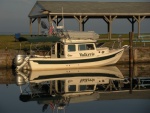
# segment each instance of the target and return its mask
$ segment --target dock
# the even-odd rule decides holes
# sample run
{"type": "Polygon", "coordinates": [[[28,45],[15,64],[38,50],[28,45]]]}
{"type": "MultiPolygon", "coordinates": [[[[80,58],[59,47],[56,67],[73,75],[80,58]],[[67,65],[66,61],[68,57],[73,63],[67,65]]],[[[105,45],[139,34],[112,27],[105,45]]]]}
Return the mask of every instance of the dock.
{"type": "MultiPolygon", "coordinates": [[[[133,48],[133,62],[136,63],[150,63],[150,47],[137,47],[133,48]]],[[[11,68],[12,66],[12,61],[17,54],[18,54],[18,50],[7,50],[1,49],[0,52],[0,57],[1,55],[0,60],[0,68],[11,68]]],[[[125,50],[125,51],[122,56],[120,60],[119,60],[117,64],[125,64],[123,63],[127,64],[129,61],[129,50],[125,50]]],[[[27,54],[22,50],[21,49],[20,53],[25,54],[27,54]]]]}

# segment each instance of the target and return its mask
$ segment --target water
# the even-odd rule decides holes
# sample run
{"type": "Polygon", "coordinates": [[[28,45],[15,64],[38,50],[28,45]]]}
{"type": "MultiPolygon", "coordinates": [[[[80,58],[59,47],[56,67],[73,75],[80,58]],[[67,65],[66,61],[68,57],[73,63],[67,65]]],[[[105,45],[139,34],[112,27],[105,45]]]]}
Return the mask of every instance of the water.
{"type": "Polygon", "coordinates": [[[92,113],[90,112],[97,113],[142,113],[149,113],[150,109],[150,84],[149,64],[140,65],[142,64],[134,66],[133,77],[129,77],[129,66],[109,66],[103,68],[85,69],[78,69],[50,71],[36,71],[32,72],[28,71],[13,72],[11,69],[7,70],[3,69],[0,70],[0,78],[1,82],[0,87],[1,91],[0,96],[0,113],[58,113],[92,113]],[[130,82],[131,78],[132,78],[132,82],[130,82]]]}

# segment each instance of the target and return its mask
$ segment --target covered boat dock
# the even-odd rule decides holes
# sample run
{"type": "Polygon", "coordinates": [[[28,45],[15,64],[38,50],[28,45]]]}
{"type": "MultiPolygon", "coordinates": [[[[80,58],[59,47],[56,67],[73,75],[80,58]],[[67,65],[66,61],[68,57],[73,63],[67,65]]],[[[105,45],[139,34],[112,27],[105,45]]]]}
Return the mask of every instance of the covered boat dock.
{"type": "Polygon", "coordinates": [[[145,18],[150,18],[150,2],[93,2],[77,1],[79,2],[71,1],[37,1],[28,15],[30,20],[30,34],[32,34],[32,25],[37,19],[38,25],[38,33],[40,36],[41,32],[41,20],[47,18],[50,26],[52,26],[52,23],[55,23],[57,27],[63,20],[63,18],[76,19],[79,24],[79,31],[84,31],[84,26],[89,19],[93,19],[94,18],[98,19],[102,19],[106,22],[108,31],[108,38],[111,39],[112,29],[112,24],[115,19],[126,19],[131,23],[132,31],[128,31],[130,32],[134,32],[136,30],[135,29],[134,25],[136,21],[138,24],[138,36],[140,36],[140,27],[142,20],[147,19],[145,18]]]}

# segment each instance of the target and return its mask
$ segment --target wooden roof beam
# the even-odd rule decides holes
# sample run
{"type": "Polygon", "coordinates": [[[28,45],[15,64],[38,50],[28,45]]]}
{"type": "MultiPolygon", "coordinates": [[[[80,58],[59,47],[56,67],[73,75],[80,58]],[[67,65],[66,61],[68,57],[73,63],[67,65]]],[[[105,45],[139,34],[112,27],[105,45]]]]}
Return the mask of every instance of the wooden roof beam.
{"type": "Polygon", "coordinates": [[[86,15],[85,17],[84,15],[83,19],[81,15],[78,17],[74,15],[74,17],[79,23],[79,27],[80,25],[79,30],[82,31],[84,30],[84,25],[87,21],[88,20],[86,15]]]}
{"type": "Polygon", "coordinates": [[[140,36],[140,27],[141,21],[147,16],[142,16],[138,15],[138,17],[134,16],[133,15],[134,19],[138,22],[138,36],[140,36]]]}
{"type": "Polygon", "coordinates": [[[112,22],[117,16],[112,17],[111,15],[108,16],[104,15],[104,18],[108,25],[108,38],[111,39],[112,29],[112,22]]]}

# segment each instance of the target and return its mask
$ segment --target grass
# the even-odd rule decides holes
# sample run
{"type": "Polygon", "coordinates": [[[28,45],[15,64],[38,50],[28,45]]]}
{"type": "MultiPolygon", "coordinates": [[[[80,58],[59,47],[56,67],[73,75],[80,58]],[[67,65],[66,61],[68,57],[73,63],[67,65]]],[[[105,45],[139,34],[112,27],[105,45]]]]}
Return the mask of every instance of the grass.
{"type": "Polygon", "coordinates": [[[22,42],[16,41],[13,35],[0,35],[0,49],[20,49],[20,45],[27,46],[29,47],[30,44],[26,42],[22,42]]]}
{"type": "MultiPolygon", "coordinates": [[[[20,44],[21,46],[21,48],[24,49],[29,49],[30,45],[29,43],[24,41],[20,42],[19,41],[15,41],[15,39],[13,35],[0,35],[0,49],[20,49],[20,44]]],[[[100,35],[100,39],[99,41],[103,42],[107,42],[108,47],[109,46],[113,46],[112,45],[115,39],[116,40],[117,40],[119,35],[121,35],[121,37],[123,40],[122,46],[123,45],[129,45],[129,39],[128,41],[129,37],[129,34],[112,34],[112,39],[110,40],[108,40],[108,35],[106,34],[102,34],[100,35]]],[[[137,46],[143,46],[143,43],[137,43],[137,46]]],[[[22,37],[25,37],[29,35],[27,35],[22,35],[22,37]]],[[[150,43],[148,43],[149,48],[150,47],[150,43]]],[[[136,36],[137,36],[137,34],[133,35],[136,36]]]]}

